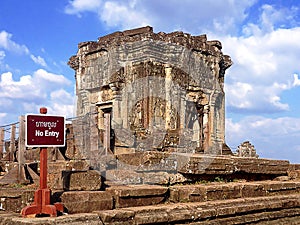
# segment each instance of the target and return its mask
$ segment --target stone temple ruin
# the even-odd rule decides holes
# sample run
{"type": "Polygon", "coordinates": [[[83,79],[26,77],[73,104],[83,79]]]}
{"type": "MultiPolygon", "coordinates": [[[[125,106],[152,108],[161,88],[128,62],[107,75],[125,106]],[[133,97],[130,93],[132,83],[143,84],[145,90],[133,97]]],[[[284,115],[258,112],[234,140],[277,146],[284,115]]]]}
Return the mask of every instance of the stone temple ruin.
{"type": "Polygon", "coordinates": [[[217,155],[232,154],[226,147],[225,140],[225,123],[224,80],[225,70],[232,65],[230,57],[222,54],[220,41],[208,41],[205,35],[197,36],[176,32],[168,34],[162,32],[155,34],[150,26],[138,29],[115,33],[99,38],[97,42],[88,42],[80,43],[77,54],[70,59],[69,64],[75,71],[76,83],[76,92],[78,100],[77,109],[77,116],[83,116],[89,113],[96,114],[95,118],[99,136],[98,145],[103,145],[106,151],[111,151],[115,154],[152,150],[165,151],[176,148],[176,152],[200,153],[217,155]]]}
{"type": "MultiPolygon", "coordinates": [[[[295,224],[300,221],[300,164],[291,164],[286,160],[275,160],[259,158],[253,145],[248,141],[241,144],[234,154],[225,143],[225,107],[224,78],[226,69],[233,65],[230,57],[222,53],[222,44],[218,41],[208,41],[205,35],[195,36],[182,32],[162,33],[154,33],[150,26],[114,33],[101,37],[97,41],[79,42],[77,54],[70,58],[69,65],[75,70],[77,105],[77,117],[71,120],[67,127],[66,146],[58,149],[48,148],[48,184],[52,191],[53,202],[62,202],[66,212],[73,215],[50,218],[37,218],[40,224],[95,224],[99,225],[132,224],[266,224],[295,224]]],[[[37,224],[34,219],[23,220],[11,212],[19,212],[27,204],[32,202],[34,191],[31,186],[39,182],[39,176],[37,157],[38,149],[28,149],[24,154],[24,168],[19,162],[9,163],[0,159],[0,168],[11,168],[7,174],[0,179],[0,224],[37,224]],[[18,184],[25,187],[5,186],[14,173],[19,173],[22,167],[24,183],[18,184]]]]}

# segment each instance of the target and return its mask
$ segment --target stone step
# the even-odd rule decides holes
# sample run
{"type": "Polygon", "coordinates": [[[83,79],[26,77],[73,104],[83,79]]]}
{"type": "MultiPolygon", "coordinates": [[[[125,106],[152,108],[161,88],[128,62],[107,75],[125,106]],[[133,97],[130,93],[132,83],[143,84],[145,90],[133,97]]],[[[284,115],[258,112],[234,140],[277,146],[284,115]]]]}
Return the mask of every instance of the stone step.
{"type": "Polygon", "coordinates": [[[215,201],[211,202],[191,203],[176,203],[162,204],[150,206],[122,208],[120,209],[95,211],[91,213],[84,213],[69,215],[65,215],[57,217],[27,218],[22,218],[17,214],[4,212],[0,212],[0,225],[43,224],[51,225],[64,224],[69,224],[76,225],[83,224],[106,225],[152,225],[156,224],[173,225],[187,224],[194,225],[246,224],[257,224],[261,225],[280,224],[300,224],[300,194],[297,195],[262,197],[215,201]]]}
{"type": "Polygon", "coordinates": [[[176,185],[169,187],[169,192],[170,194],[169,201],[174,203],[181,202],[199,202],[220,200],[231,199],[246,198],[251,197],[257,197],[270,196],[281,195],[300,194],[300,181],[288,181],[284,182],[278,181],[259,181],[257,182],[240,182],[218,183],[207,184],[185,185],[176,185]]]}
{"type": "Polygon", "coordinates": [[[98,207],[99,210],[113,209],[153,205],[173,203],[198,203],[205,202],[209,203],[214,201],[239,199],[261,197],[286,196],[297,194],[300,194],[300,181],[298,182],[260,181],[262,182],[242,182],[220,183],[207,184],[185,185],[177,185],[168,187],[157,185],[138,185],[116,186],[109,187],[104,191],[86,191],[78,192],[74,191],[70,192],[64,192],[61,197],[62,201],[69,213],[84,213],[93,211],[98,207]]]}
{"type": "MultiPolygon", "coordinates": [[[[113,186],[109,187],[104,191],[71,191],[57,192],[53,193],[53,202],[62,201],[69,213],[84,213],[96,210],[104,210],[140,206],[173,203],[192,203],[209,202],[221,200],[239,199],[253,197],[261,197],[286,196],[296,194],[300,194],[300,181],[287,181],[283,182],[277,181],[261,181],[259,182],[241,182],[219,183],[214,183],[187,185],[162,186],[160,185],[133,185],[113,186]]],[[[35,188],[29,190],[23,187],[7,188],[1,187],[0,192],[0,200],[3,210],[14,212],[19,212],[23,207],[32,202],[35,188]]]]}
{"type": "Polygon", "coordinates": [[[99,216],[104,225],[133,224],[199,224],[240,224],[266,222],[287,217],[296,217],[300,218],[300,194],[296,195],[260,197],[252,198],[245,198],[230,200],[225,200],[208,202],[192,203],[186,203],[164,204],[152,206],[134,207],[96,212],[99,216]]]}

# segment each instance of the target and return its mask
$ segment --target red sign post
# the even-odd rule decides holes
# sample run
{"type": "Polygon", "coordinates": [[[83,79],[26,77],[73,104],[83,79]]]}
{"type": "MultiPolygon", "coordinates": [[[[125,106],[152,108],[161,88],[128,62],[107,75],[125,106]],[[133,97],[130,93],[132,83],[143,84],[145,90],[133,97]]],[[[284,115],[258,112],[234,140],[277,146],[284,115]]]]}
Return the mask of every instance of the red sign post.
{"type": "Polygon", "coordinates": [[[47,108],[41,108],[40,113],[45,115],[26,115],[26,147],[41,147],[40,154],[40,185],[39,189],[35,191],[34,201],[31,205],[27,206],[22,209],[21,214],[24,218],[28,215],[36,214],[45,214],[49,215],[53,217],[57,216],[57,211],[63,212],[63,205],[60,203],[56,203],[53,205],[50,204],[50,199],[51,191],[47,187],[47,147],[56,147],[65,145],[65,121],[64,117],[54,116],[46,116],[47,108]]]}

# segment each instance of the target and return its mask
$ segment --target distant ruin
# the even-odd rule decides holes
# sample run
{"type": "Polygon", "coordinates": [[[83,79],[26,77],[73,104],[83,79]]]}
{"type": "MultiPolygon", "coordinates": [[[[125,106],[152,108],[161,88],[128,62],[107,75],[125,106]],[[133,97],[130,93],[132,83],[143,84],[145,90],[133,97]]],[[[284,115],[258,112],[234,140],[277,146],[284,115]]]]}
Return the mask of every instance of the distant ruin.
{"type": "MultiPolygon", "coordinates": [[[[151,26],[120,32],[116,32],[100,38],[96,41],[79,43],[77,55],[71,57],[68,64],[75,70],[77,103],[77,116],[83,116],[87,114],[96,114],[95,118],[98,131],[97,137],[93,138],[93,144],[102,145],[105,151],[111,151],[115,154],[128,153],[139,151],[155,150],[166,151],[176,148],[176,152],[202,153],[219,155],[232,153],[225,145],[225,105],[224,80],[225,70],[232,65],[230,57],[222,54],[222,44],[218,41],[208,41],[206,35],[194,36],[182,32],[162,33],[164,32],[154,33],[151,26]]],[[[92,127],[94,135],[97,130],[92,127]]]]}

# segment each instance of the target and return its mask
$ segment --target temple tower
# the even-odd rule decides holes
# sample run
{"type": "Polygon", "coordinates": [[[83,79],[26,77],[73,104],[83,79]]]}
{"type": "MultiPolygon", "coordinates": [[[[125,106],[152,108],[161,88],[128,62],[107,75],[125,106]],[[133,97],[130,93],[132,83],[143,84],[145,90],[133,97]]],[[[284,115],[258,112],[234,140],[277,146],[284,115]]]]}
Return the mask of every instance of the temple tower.
{"type": "Polygon", "coordinates": [[[225,70],[232,65],[230,57],[222,53],[222,44],[218,41],[208,41],[206,35],[194,36],[182,32],[162,33],[164,32],[154,33],[151,26],[114,33],[101,37],[96,41],[83,42],[78,45],[78,53],[70,58],[69,65],[75,70],[77,103],[77,116],[94,115],[94,123],[90,123],[85,126],[92,126],[89,130],[94,138],[94,142],[106,152],[111,152],[115,154],[154,150],[212,154],[224,154],[225,138],[225,104],[224,81],[225,70]]]}

